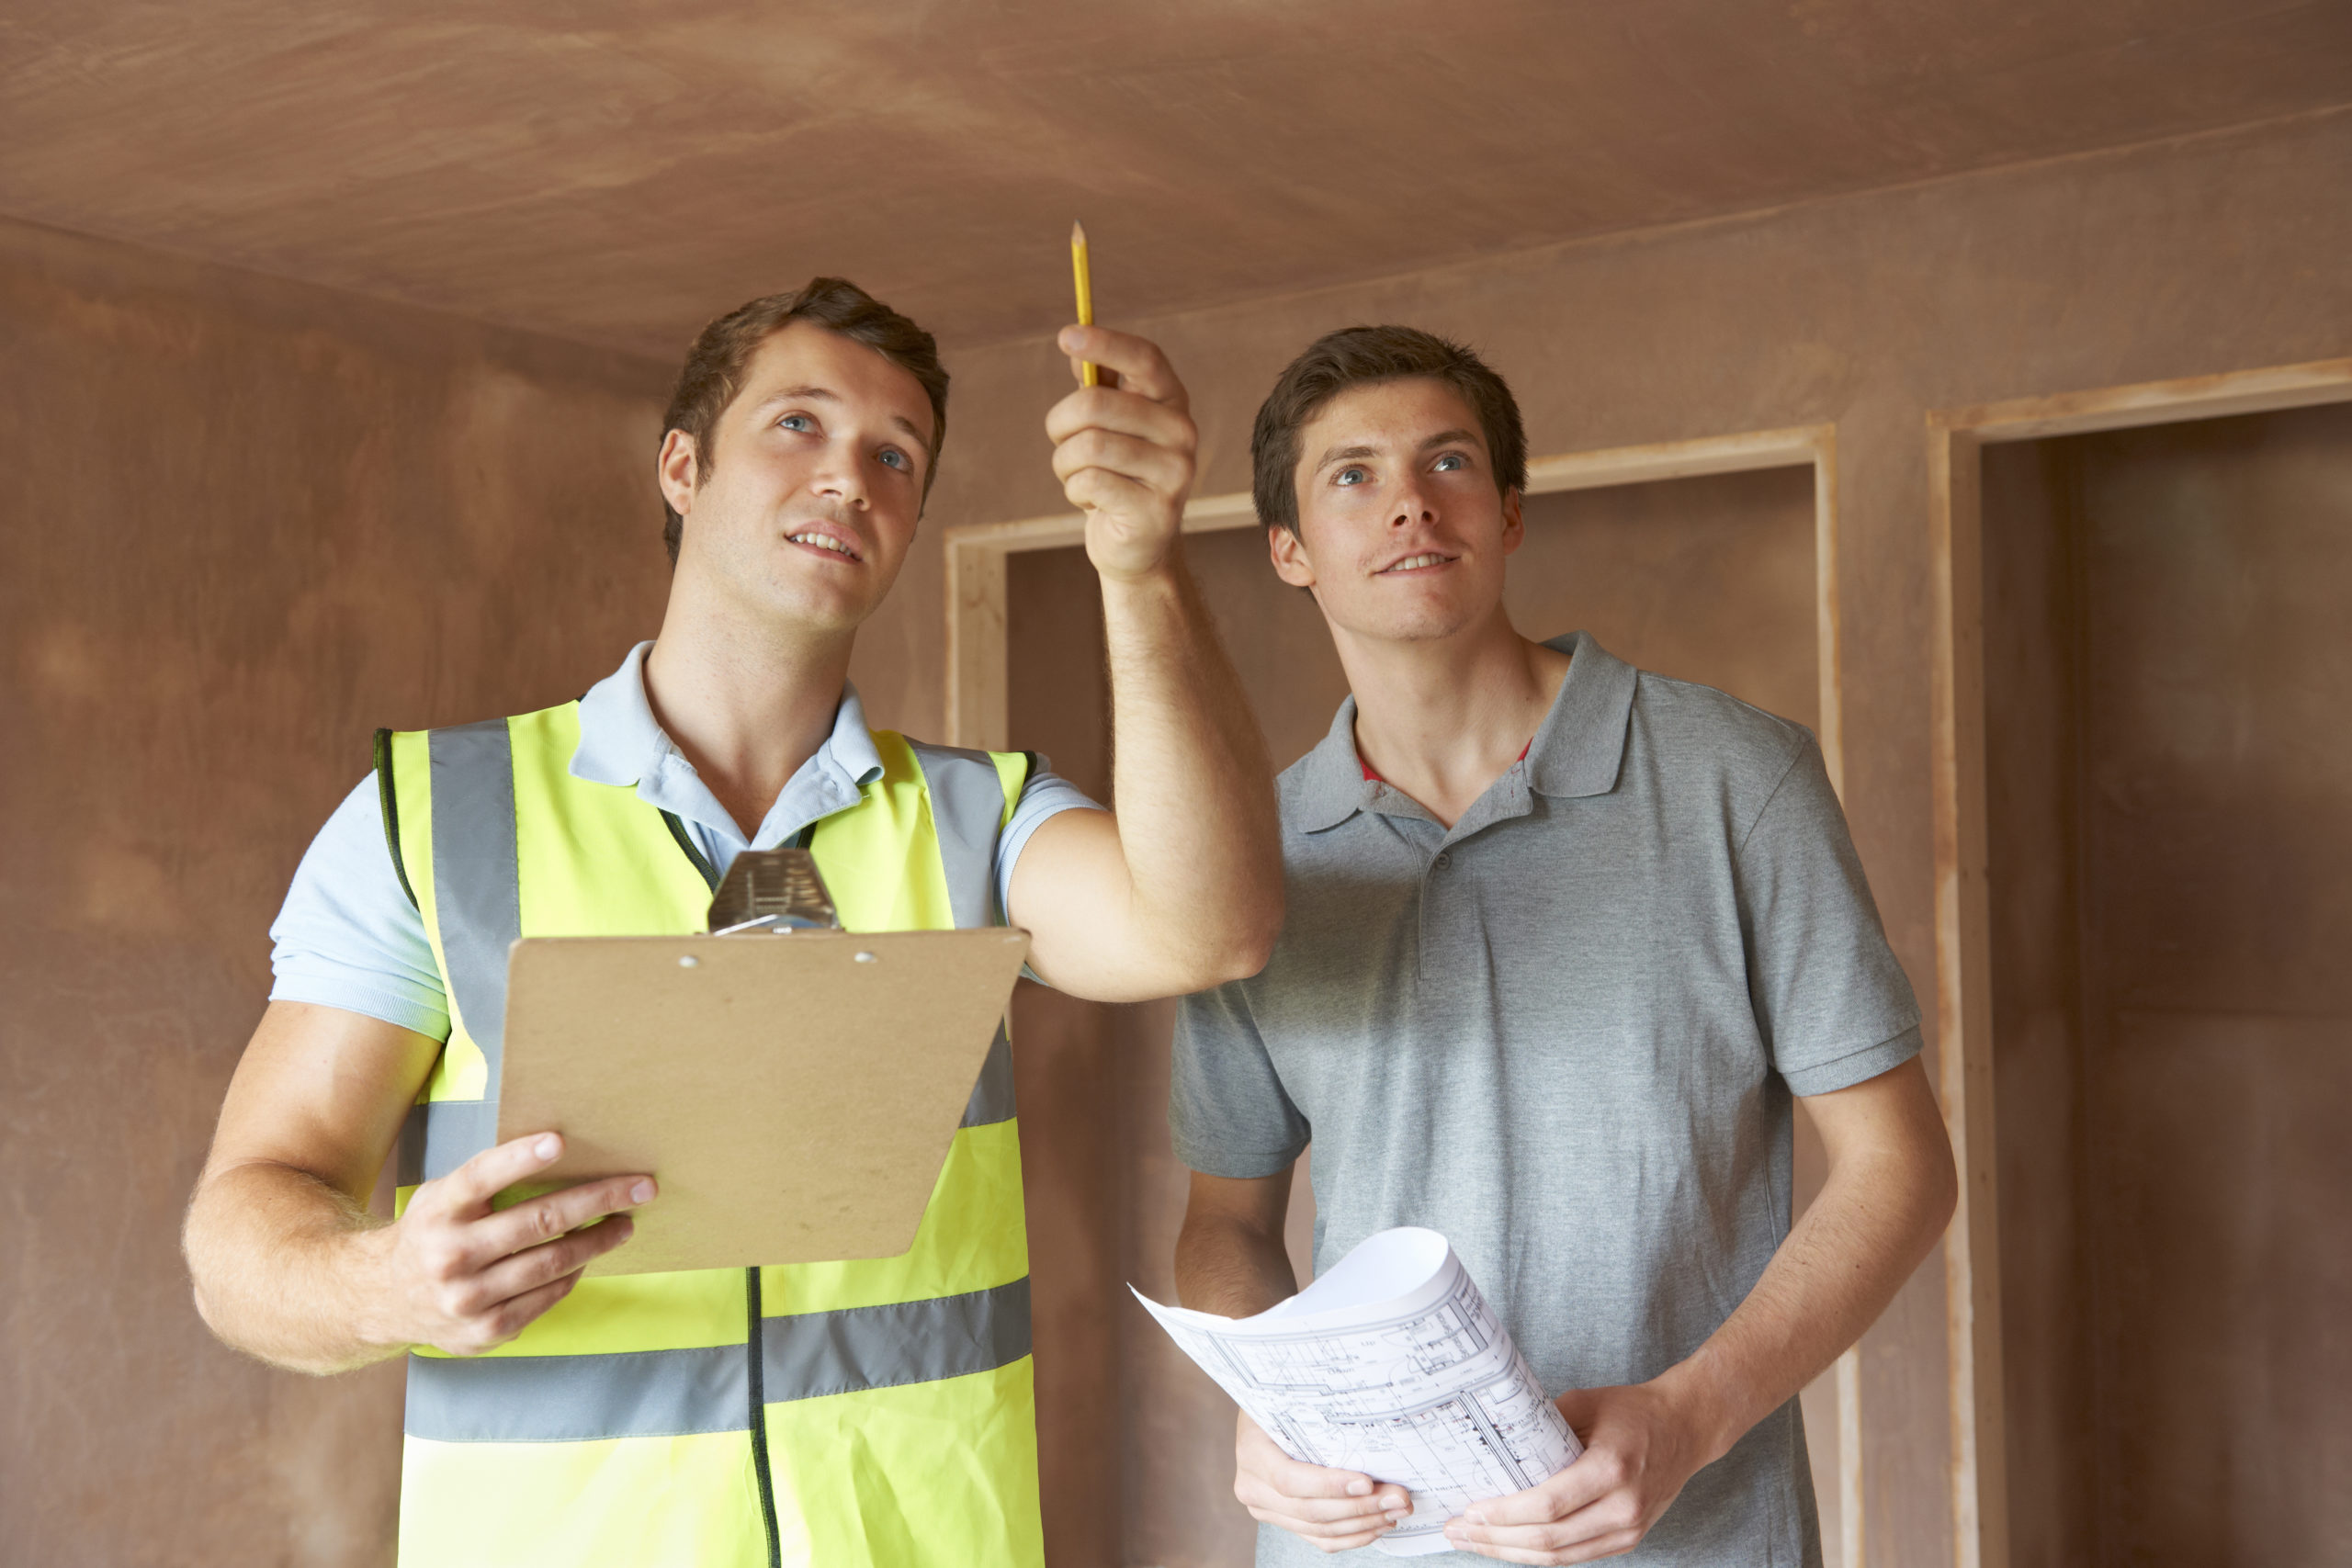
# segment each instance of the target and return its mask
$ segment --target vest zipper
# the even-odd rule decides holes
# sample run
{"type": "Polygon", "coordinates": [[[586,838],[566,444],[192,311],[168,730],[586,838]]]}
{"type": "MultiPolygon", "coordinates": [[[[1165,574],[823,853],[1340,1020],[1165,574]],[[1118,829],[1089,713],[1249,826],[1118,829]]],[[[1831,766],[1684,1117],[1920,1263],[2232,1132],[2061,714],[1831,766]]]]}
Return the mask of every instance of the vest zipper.
{"type": "Polygon", "coordinates": [[[780,1535],[764,1421],[763,1345],[761,1270],[757,1266],[746,1269],[748,1314],[747,1353],[750,1428],[752,1461],[763,1523],[769,1568],[781,1568],[780,1535]]]}

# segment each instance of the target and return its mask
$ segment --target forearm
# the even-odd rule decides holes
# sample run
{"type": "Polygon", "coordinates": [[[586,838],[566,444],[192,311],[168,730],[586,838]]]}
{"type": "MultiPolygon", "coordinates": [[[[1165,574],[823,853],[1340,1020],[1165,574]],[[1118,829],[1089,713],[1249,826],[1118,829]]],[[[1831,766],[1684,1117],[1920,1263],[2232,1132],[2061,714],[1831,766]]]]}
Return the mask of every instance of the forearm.
{"type": "Polygon", "coordinates": [[[280,1164],[251,1163],[208,1174],[191,1203],[183,1240],[198,1312],[223,1342],[276,1365],[321,1375],[347,1370],[398,1354],[405,1346],[381,1338],[369,1326],[380,1296],[380,1242],[389,1223],[368,1213],[363,1205],[308,1173],[280,1164]]]}
{"type": "Polygon", "coordinates": [[[1261,734],[1178,547],[1159,570],[1130,579],[1105,576],[1103,589],[1114,735],[1114,807],[1130,886],[1132,919],[1136,933],[1187,969],[1188,989],[1252,974],[1262,964],[1279,929],[1282,912],[1280,843],[1269,760],[1261,734]]]}
{"type": "Polygon", "coordinates": [[[1939,1145],[1931,1150],[1892,1151],[1842,1160],[1776,1253],[1749,1296],[1696,1353],[1657,1380],[1659,1387],[1703,1416],[1710,1460],[1719,1457],[1766,1416],[1793,1397],[1873,1322],[1937,1241],[1951,1212],[1954,1190],[1948,1150],[1939,1145]]]}
{"type": "Polygon", "coordinates": [[[1295,1278],[1281,1234],[1226,1214],[1203,1219],[1188,1215],[1176,1247],[1175,1269],[1180,1303],[1186,1307],[1235,1318],[1252,1316],[1297,1292],[1295,1278]]]}

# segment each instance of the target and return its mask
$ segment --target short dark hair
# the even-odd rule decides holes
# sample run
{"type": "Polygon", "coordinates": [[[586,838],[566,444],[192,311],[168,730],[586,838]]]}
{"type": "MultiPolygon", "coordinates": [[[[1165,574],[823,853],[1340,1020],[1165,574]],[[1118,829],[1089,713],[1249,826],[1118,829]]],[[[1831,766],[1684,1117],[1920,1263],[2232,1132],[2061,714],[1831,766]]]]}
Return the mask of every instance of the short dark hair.
{"type": "MultiPolygon", "coordinates": [[[[923,479],[926,497],[936,470],[937,455],[944,441],[949,377],[939,359],[934,337],[847,279],[820,276],[798,290],[752,300],[703,327],[690,349],[664,417],[662,440],[674,429],[695,439],[698,481],[713,467],[716,432],[724,412],[741,392],[747,367],[762,344],[796,319],[808,321],[872,348],[916,378],[927,393],[934,418],[923,479]]],[[[673,566],[677,561],[684,519],[665,502],[664,541],[673,566]]]]}
{"type": "Polygon", "coordinates": [[[1252,434],[1253,498],[1261,524],[1298,532],[1299,519],[1295,484],[1303,428],[1339,393],[1358,385],[1413,378],[1436,379],[1459,392],[1479,421],[1500,491],[1523,491],[1526,485],[1526,441],[1519,408],[1505,381],[1464,344],[1418,329],[1387,325],[1352,327],[1325,334],[1285,367],[1257,415],[1252,434]]]}

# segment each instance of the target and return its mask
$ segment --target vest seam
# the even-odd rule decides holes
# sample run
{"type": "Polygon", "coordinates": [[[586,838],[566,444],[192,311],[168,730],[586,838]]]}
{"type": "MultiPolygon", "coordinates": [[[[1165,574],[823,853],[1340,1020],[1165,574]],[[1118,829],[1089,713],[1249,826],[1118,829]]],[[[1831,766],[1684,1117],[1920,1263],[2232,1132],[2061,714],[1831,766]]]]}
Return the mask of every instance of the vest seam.
{"type": "Polygon", "coordinates": [[[695,846],[681,819],[673,811],[662,809],[660,814],[672,837],[703,879],[709,889],[716,892],[720,879],[714,864],[695,846]]]}
{"type": "Polygon", "coordinates": [[[394,731],[380,727],[375,733],[373,748],[375,770],[378,782],[381,814],[389,854],[401,888],[413,906],[421,912],[421,904],[408,878],[400,841],[397,795],[393,780],[391,739],[394,731]]]}

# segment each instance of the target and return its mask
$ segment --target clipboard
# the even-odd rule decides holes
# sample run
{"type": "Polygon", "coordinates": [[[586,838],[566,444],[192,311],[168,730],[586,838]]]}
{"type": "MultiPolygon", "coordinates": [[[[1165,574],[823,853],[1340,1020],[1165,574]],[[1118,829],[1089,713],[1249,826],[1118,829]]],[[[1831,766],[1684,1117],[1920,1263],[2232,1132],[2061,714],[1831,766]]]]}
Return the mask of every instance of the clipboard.
{"type": "Polygon", "coordinates": [[[610,1275],[890,1257],[908,1252],[994,1039],[1028,948],[1027,932],[1009,927],[877,933],[771,929],[752,934],[524,939],[512,947],[497,1138],[552,1130],[564,1134],[565,1155],[528,1190],[541,1191],[609,1175],[651,1172],[661,1195],[636,1213],[632,1239],[587,1265],[588,1275],[610,1275]]]}

